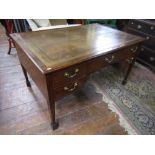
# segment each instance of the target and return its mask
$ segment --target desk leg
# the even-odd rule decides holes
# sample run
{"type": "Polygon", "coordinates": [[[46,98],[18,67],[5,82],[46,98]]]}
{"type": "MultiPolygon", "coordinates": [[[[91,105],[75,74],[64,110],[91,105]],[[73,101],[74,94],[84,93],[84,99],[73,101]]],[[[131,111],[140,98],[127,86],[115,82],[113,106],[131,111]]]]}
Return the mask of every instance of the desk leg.
{"type": "Polygon", "coordinates": [[[135,62],[138,55],[140,51],[140,48],[141,44],[139,44],[137,49],[135,49],[137,50],[133,52],[135,52],[135,56],[130,59],[132,60],[129,60],[129,65],[127,71],[123,80],[122,83],[124,86],[126,84],[127,80],[128,77],[135,62]]]}
{"type": "Polygon", "coordinates": [[[52,100],[49,102],[51,115],[52,120],[51,124],[54,131],[55,130],[59,127],[59,124],[57,120],[56,122],[55,115],[55,102],[52,100]]]}
{"type": "Polygon", "coordinates": [[[8,53],[10,56],[11,50],[13,48],[15,48],[15,45],[12,39],[9,37],[8,41],[9,43],[9,48],[8,53]],[[12,45],[13,45],[14,46],[12,46],[12,45]]]}
{"type": "Polygon", "coordinates": [[[50,112],[50,115],[52,120],[51,124],[54,131],[56,129],[60,126],[59,125],[58,121],[56,121],[55,114],[55,101],[52,95],[53,94],[52,91],[53,93],[52,87],[52,83],[51,82],[52,78],[51,77],[47,75],[46,77],[46,81],[48,94],[48,99],[47,100],[50,112]]]}
{"type": "Polygon", "coordinates": [[[30,81],[29,81],[26,69],[22,66],[22,63],[21,66],[25,77],[27,86],[30,87],[31,87],[30,81]]]}
{"type": "Polygon", "coordinates": [[[124,86],[127,82],[128,77],[134,64],[136,60],[136,56],[135,59],[134,57],[132,61],[132,57],[130,62],[127,70],[124,78],[122,82],[122,83],[124,86]]]}
{"type": "Polygon", "coordinates": [[[132,67],[130,64],[129,66],[126,73],[124,78],[122,82],[123,86],[124,85],[127,83],[127,79],[132,67]]]}

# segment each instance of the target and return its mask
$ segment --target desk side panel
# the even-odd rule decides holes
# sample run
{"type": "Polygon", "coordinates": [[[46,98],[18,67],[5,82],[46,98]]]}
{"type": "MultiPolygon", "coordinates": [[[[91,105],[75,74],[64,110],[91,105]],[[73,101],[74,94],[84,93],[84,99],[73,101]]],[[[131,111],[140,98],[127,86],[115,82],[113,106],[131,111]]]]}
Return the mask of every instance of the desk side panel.
{"type": "Polygon", "coordinates": [[[48,98],[48,93],[47,89],[46,78],[45,74],[41,73],[41,72],[29,58],[21,48],[16,44],[16,48],[20,63],[22,64],[31,77],[42,93],[45,97],[47,100],[48,98]]]}

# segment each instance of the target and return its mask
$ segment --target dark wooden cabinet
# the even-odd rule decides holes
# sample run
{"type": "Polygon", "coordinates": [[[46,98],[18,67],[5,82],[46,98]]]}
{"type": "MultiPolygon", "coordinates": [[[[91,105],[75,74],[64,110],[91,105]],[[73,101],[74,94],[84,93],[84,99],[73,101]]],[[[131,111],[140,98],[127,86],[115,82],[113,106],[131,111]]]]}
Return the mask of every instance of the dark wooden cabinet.
{"type": "Polygon", "coordinates": [[[133,19],[135,20],[129,20],[129,22],[126,28],[126,31],[133,34],[141,36],[145,38],[147,38],[146,39],[142,45],[141,48],[139,55],[137,59],[140,62],[148,66],[155,71],[155,20],[137,20],[133,19]]]}

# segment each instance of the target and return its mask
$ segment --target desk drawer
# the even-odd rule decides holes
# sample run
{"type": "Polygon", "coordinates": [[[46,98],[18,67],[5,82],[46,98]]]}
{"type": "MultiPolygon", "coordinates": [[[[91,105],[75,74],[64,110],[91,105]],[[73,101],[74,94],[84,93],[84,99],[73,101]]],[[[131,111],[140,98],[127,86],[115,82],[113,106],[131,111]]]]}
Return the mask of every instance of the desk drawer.
{"type": "Polygon", "coordinates": [[[86,77],[81,79],[75,80],[72,82],[68,82],[63,84],[59,87],[55,87],[54,90],[54,99],[57,100],[58,100],[67,95],[77,90],[85,83],[86,79],[86,77]]]}
{"type": "Polygon", "coordinates": [[[62,71],[57,71],[54,73],[53,74],[53,83],[54,87],[56,85],[60,85],[60,83],[64,83],[73,81],[80,78],[84,77],[86,73],[86,68],[85,64],[79,64],[81,65],[77,65],[61,70],[62,71]]]}
{"type": "Polygon", "coordinates": [[[137,52],[138,45],[133,45],[129,47],[127,47],[127,48],[116,51],[110,54],[105,55],[97,58],[95,58],[89,62],[88,66],[89,72],[90,73],[95,71],[101,68],[110,64],[117,63],[119,63],[121,61],[127,61],[125,60],[132,58],[133,56],[134,58],[137,52]]]}
{"type": "Polygon", "coordinates": [[[122,61],[132,57],[135,57],[138,51],[138,45],[134,45],[130,46],[126,48],[120,50],[114,53],[115,57],[116,57],[116,61],[114,62],[119,62],[121,60],[122,61]]]}

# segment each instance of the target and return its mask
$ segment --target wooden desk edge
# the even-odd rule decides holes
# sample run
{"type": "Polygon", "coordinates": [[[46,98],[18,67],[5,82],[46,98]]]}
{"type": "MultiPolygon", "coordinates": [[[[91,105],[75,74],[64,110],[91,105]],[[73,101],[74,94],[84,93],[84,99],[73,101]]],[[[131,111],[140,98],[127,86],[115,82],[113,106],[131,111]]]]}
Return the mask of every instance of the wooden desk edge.
{"type": "MultiPolygon", "coordinates": [[[[37,67],[41,72],[43,74],[48,74],[54,72],[58,70],[61,70],[67,68],[67,67],[79,64],[85,61],[88,61],[94,58],[105,55],[106,54],[109,52],[110,53],[112,53],[118,50],[120,50],[124,48],[125,48],[123,45],[120,47],[114,49],[106,52],[103,55],[102,53],[94,56],[91,56],[87,58],[81,59],[81,60],[76,62],[76,61],[69,64],[57,67],[51,68],[53,67],[47,66],[46,66],[31,52],[30,51],[25,45],[26,44],[22,44],[24,43],[20,41],[19,44],[17,40],[19,39],[19,35],[21,33],[14,33],[9,35],[11,36],[11,37],[15,43],[15,45],[17,45],[28,57],[37,67]]],[[[139,39],[133,41],[129,43],[124,44],[127,46],[130,46],[137,43],[137,44],[143,42],[145,39],[146,38],[138,37],[139,39]]],[[[20,39],[24,40],[21,37],[20,38],[20,39]]]]}

